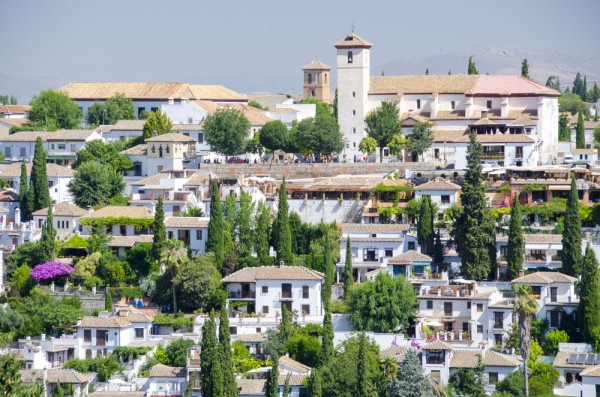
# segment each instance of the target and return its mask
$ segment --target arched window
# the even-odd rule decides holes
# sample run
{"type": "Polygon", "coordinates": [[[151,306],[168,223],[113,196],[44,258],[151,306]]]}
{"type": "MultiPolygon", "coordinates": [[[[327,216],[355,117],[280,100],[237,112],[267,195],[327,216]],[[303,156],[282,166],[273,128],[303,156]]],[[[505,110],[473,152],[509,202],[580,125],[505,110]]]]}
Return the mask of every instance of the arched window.
{"type": "Polygon", "coordinates": [[[169,154],[170,153],[170,149],[168,145],[166,147],[166,153],[169,154]]]}
{"type": "Polygon", "coordinates": [[[319,84],[319,75],[317,72],[315,75],[315,83],[318,84],[319,84]]]}
{"type": "Polygon", "coordinates": [[[311,90],[311,96],[313,96],[314,98],[315,94],[315,90],[311,90]]]}
{"type": "Polygon", "coordinates": [[[327,84],[327,73],[324,73],[324,84],[327,84]]]}
{"type": "Polygon", "coordinates": [[[347,53],[348,59],[348,63],[353,63],[353,55],[352,51],[348,51],[348,55],[347,53]]]}
{"type": "Polygon", "coordinates": [[[312,82],[312,74],[310,73],[308,73],[308,84],[311,84],[312,82]]]}
{"type": "Polygon", "coordinates": [[[163,149],[161,144],[159,147],[159,157],[163,157],[163,149]]]}

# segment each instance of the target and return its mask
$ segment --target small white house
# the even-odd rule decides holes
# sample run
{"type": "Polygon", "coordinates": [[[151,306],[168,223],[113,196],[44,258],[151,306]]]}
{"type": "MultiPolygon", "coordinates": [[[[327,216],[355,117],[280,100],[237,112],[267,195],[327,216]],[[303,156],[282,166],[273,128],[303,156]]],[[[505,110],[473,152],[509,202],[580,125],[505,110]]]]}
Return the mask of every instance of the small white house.
{"type": "MultiPolygon", "coordinates": [[[[79,207],[73,204],[66,202],[61,202],[53,206],[53,225],[58,239],[63,239],[69,236],[79,230],[79,222],[80,218],[88,213],[88,210],[79,207]]],[[[46,222],[48,214],[48,208],[44,208],[33,213],[33,220],[38,228],[41,228],[46,222]]]]}
{"type": "MultiPolygon", "coordinates": [[[[53,202],[72,202],[73,198],[71,193],[68,188],[68,184],[74,179],[74,170],[57,164],[47,163],[46,167],[50,197],[53,202]]],[[[21,163],[16,162],[6,166],[6,167],[0,171],[0,178],[7,179],[17,194],[20,190],[21,163]]],[[[26,165],[28,177],[31,177],[32,162],[28,162],[26,165]]]]}
{"type": "Polygon", "coordinates": [[[206,252],[205,246],[208,235],[208,226],[209,218],[191,217],[167,217],[165,220],[165,225],[168,239],[174,238],[183,242],[191,251],[192,256],[200,255],[206,252]]]}
{"type": "Polygon", "coordinates": [[[444,212],[454,204],[458,203],[459,195],[461,188],[459,185],[441,178],[435,178],[435,179],[415,187],[414,190],[415,198],[419,199],[426,195],[430,196],[432,202],[436,204],[438,208],[437,214],[437,220],[443,220],[444,212]]]}
{"type": "Polygon", "coordinates": [[[147,139],[145,144],[138,145],[119,153],[125,155],[131,160],[134,165],[134,171],[127,171],[127,175],[136,176],[152,176],[164,170],[178,170],[186,168],[196,155],[195,140],[191,137],[178,133],[170,133],[162,135],[156,136],[147,139]]]}
{"type": "Polygon", "coordinates": [[[107,206],[95,211],[91,211],[81,217],[80,226],[80,230],[83,235],[92,235],[92,224],[98,221],[102,221],[107,228],[107,233],[116,236],[134,236],[145,235],[149,233],[149,228],[139,224],[132,224],[129,220],[134,219],[140,221],[144,221],[149,225],[154,221],[154,210],[145,207],[127,206],[107,206]]]}
{"type": "Polygon", "coordinates": [[[148,382],[148,395],[153,396],[167,396],[171,397],[182,396],[186,388],[187,384],[186,380],[187,376],[186,368],[182,367],[172,367],[160,363],[153,366],[150,371],[150,376],[148,382]]]}

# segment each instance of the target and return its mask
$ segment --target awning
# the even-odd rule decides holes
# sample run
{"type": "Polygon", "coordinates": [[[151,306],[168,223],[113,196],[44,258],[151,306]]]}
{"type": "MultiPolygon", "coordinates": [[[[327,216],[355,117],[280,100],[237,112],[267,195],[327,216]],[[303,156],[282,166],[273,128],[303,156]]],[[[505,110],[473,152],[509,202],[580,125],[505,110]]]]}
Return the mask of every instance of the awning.
{"type": "Polygon", "coordinates": [[[549,185],[549,190],[564,191],[568,191],[571,189],[570,185],[551,185],[550,187],[549,185]]]}
{"type": "Polygon", "coordinates": [[[427,323],[425,324],[432,327],[440,327],[444,325],[438,321],[433,320],[425,322],[427,323]]]}

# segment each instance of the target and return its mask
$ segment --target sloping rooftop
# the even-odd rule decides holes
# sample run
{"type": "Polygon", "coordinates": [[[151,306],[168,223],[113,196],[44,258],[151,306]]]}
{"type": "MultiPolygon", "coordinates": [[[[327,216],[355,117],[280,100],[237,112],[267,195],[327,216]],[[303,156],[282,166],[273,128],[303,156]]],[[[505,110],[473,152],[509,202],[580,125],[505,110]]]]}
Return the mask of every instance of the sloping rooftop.
{"type": "Polygon", "coordinates": [[[452,93],[463,94],[473,89],[477,81],[478,75],[417,75],[415,76],[371,76],[369,94],[413,94],[452,93]]]}
{"type": "Polygon", "coordinates": [[[555,96],[557,97],[561,94],[555,90],[531,80],[525,77],[516,75],[477,75],[477,81],[470,94],[479,96],[492,95],[523,96],[538,95],[555,96]]]}
{"type": "Polygon", "coordinates": [[[177,228],[204,228],[208,227],[209,218],[201,217],[167,217],[164,222],[166,227],[177,228]]]}
{"type": "Polygon", "coordinates": [[[248,342],[262,342],[265,340],[265,336],[262,334],[239,334],[235,336],[235,340],[237,341],[248,342]]]}
{"type": "Polygon", "coordinates": [[[406,231],[408,229],[408,225],[404,224],[362,224],[348,223],[339,224],[342,233],[399,233],[406,231]]]}
{"type": "Polygon", "coordinates": [[[514,357],[489,350],[482,352],[479,350],[466,350],[454,349],[450,361],[450,368],[475,368],[478,363],[478,356],[482,353],[482,361],[485,366],[504,367],[518,367],[521,363],[521,361],[514,357]]]}
{"type": "Polygon", "coordinates": [[[131,324],[126,318],[114,316],[106,317],[100,317],[86,316],[82,318],[81,323],[75,326],[81,328],[124,328],[130,326],[131,324]]]}
{"type": "Polygon", "coordinates": [[[1,141],[10,142],[35,142],[39,136],[44,141],[84,141],[92,135],[96,130],[58,130],[53,132],[43,131],[22,131],[6,136],[2,137],[1,141]]]}
{"type": "Polygon", "coordinates": [[[155,217],[152,214],[150,209],[140,206],[106,206],[90,213],[88,213],[81,218],[89,219],[108,218],[110,217],[115,218],[124,217],[140,219],[150,219],[155,217]]]}
{"type": "MultiPolygon", "coordinates": [[[[46,168],[48,177],[69,177],[74,176],[74,169],[69,168],[52,163],[47,163],[46,168]]],[[[0,177],[20,177],[21,173],[21,162],[15,162],[10,164],[3,168],[0,172],[0,177]]],[[[32,163],[28,162],[26,165],[28,176],[32,175],[31,174],[32,163]]]]}
{"type": "Polygon", "coordinates": [[[119,152],[119,154],[124,155],[145,155],[147,152],[147,145],[145,144],[139,144],[123,151],[119,152]]]}
{"type": "Polygon", "coordinates": [[[454,348],[453,346],[444,342],[437,340],[434,341],[426,344],[422,347],[422,350],[453,350],[454,348]]]}
{"type": "Polygon", "coordinates": [[[198,105],[204,109],[208,114],[213,114],[219,110],[228,109],[235,109],[241,112],[247,118],[251,125],[263,125],[272,120],[272,119],[264,115],[265,111],[246,104],[238,103],[216,103],[208,101],[195,101],[198,105]]]}
{"type": "Polygon", "coordinates": [[[173,378],[186,378],[186,367],[172,367],[160,363],[153,366],[150,371],[150,377],[173,378]]]}
{"type": "MultiPolygon", "coordinates": [[[[534,243],[553,244],[562,243],[562,234],[525,234],[524,237],[525,243],[531,243],[536,244],[534,243]]],[[[508,236],[499,236],[496,241],[508,241],[508,236]]],[[[569,184],[571,183],[567,181],[563,181],[569,184]]],[[[562,182],[561,180],[557,182],[562,182]]]]}
{"type": "Polygon", "coordinates": [[[568,275],[556,272],[537,272],[514,279],[511,283],[526,284],[539,284],[562,283],[573,283],[577,281],[577,279],[568,275]]]}
{"type": "Polygon", "coordinates": [[[1,106],[0,107],[0,114],[10,114],[21,113],[25,113],[29,111],[31,107],[27,105],[3,105],[1,106]]]}
{"type": "Polygon", "coordinates": [[[10,126],[21,127],[22,127],[32,122],[28,119],[24,118],[0,118],[0,123],[2,123],[10,126]]]}
{"type": "Polygon", "coordinates": [[[598,366],[595,366],[587,368],[581,372],[580,373],[579,375],[581,376],[596,377],[600,377],[600,365],[596,365],[598,366]]]}
{"type": "Polygon", "coordinates": [[[436,177],[436,178],[430,181],[423,184],[419,185],[414,188],[415,192],[417,190],[436,191],[461,190],[460,186],[454,183],[440,177],[436,177]]]}
{"type": "MultiPolygon", "coordinates": [[[[476,137],[477,141],[483,143],[535,143],[535,140],[531,137],[527,135],[523,134],[503,134],[499,133],[497,134],[477,134],[476,137]]],[[[470,140],[469,135],[465,135],[460,138],[456,139],[455,142],[459,142],[468,143],[470,140]]]]}
{"type": "Polygon", "coordinates": [[[146,122],[146,120],[119,120],[112,126],[111,130],[135,131],[142,131],[143,127],[146,122]]]}
{"type": "Polygon", "coordinates": [[[252,283],[257,281],[255,280],[321,280],[324,278],[324,274],[301,266],[284,266],[280,267],[274,266],[264,266],[262,267],[253,267],[245,268],[233,273],[222,279],[222,282],[227,283],[232,283],[247,282],[252,283]]]}
{"type": "Polygon", "coordinates": [[[120,247],[129,248],[133,247],[138,244],[143,243],[153,243],[153,236],[149,235],[139,235],[137,236],[112,236],[108,244],[109,247],[117,248],[120,247]]]}
{"type": "Polygon", "coordinates": [[[345,38],[338,42],[333,45],[338,49],[345,48],[371,48],[372,44],[361,37],[352,32],[352,33],[347,34],[345,38]]]}
{"type": "Polygon", "coordinates": [[[386,349],[385,349],[380,352],[380,358],[383,359],[390,357],[394,359],[397,362],[402,362],[407,351],[407,348],[403,346],[392,346],[386,349]]]}
{"type": "MultiPolygon", "coordinates": [[[[91,375],[82,373],[71,369],[47,369],[47,383],[76,384],[88,383],[92,379],[91,375]]],[[[20,371],[22,384],[42,383],[44,370],[22,369],[20,371]]]]}
{"type": "Polygon", "coordinates": [[[312,62],[302,68],[304,70],[331,70],[331,67],[318,60],[313,60],[312,62]]]}
{"type": "MultiPolygon", "coordinates": [[[[82,216],[88,213],[88,211],[73,204],[66,202],[61,202],[53,206],[53,216],[72,217],[77,217],[82,216]]],[[[31,215],[38,216],[48,216],[48,206],[35,212],[31,215]]]]}
{"type": "Polygon", "coordinates": [[[184,143],[195,142],[195,139],[191,137],[178,133],[169,133],[165,134],[156,136],[146,139],[146,142],[180,142],[184,143]]]}
{"type": "Polygon", "coordinates": [[[379,184],[385,181],[381,176],[355,176],[351,177],[347,176],[341,176],[339,177],[334,177],[326,178],[316,181],[303,184],[291,184],[287,185],[288,191],[325,192],[346,191],[355,192],[366,192],[371,190],[379,184]]]}
{"type": "Polygon", "coordinates": [[[312,368],[299,362],[287,356],[283,356],[279,358],[279,365],[283,365],[293,369],[294,370],[298,372],[304,373],[308,373],[311,369],[312,368]]]}
{"type": "Polygon", "coordinates": [[[458,139],[465,135],[465,130],[440,130],[432,129],[432,134],[433,132],[435,142],[449,142],[447,143],[453,142],[458,139]]]}
{"type": "Polygon", "coordinates": [[[429,256],[418,252],[414,250],[410,250],[395,256],[389,259],[388,263],[401,263],[422,262],[431,262],[432,258],[429,256]]]}
{"type": "Polygon", "coordinates": [[[158,173],[148,177],[132,183],[132,186],[136,186],[155,185],[159,184],[161,180],[166,178],[166,179],[170,178],[170,173],[162,172],[158,173]]]}

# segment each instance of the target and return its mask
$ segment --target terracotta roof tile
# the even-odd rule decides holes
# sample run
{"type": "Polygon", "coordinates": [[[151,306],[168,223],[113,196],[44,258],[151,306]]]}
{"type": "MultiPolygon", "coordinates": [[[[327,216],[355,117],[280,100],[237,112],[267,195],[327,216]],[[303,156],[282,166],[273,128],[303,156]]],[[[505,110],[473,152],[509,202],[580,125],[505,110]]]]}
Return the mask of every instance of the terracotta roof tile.
{"type": "MultiPolygon", "coordinates": [[[[47,173],[48,177],[69,177],[74,176],[74,169],[69,168],[52,163],[47,163],[46,165],[47,173]]],[[[3,168],[0,172],[0,176],[5,177],[19,177],[21,174],[21,162],[15,162],[10,164],[3,168]]],[[[32,162],[28,162],[26,165],[28,175],[31,175],[32,162]]]]}
{"type": "Polygon", "coordinates": [[[85,215],[81,218],[92,219],[105,218],[112,217],[116,218],[120,217],[124,217],[140,219],[153,219],[154,217],[151,212],[151,210],[145,207],[137,206],[106,206],[85,215]]]}
{"type": "Polygon", "coordinates": [[[311,369],[311,367],[305,365],[287,356],[283,356],[279,358],[279,365],[283,365],[291,368],[298,372],[304,373],[308,373],[311,369]]]}
{"type": "Polygon", "coordinates": [[[456,93],[463,94],[473,89],[477,81],[478,76],[474,75],[418,75],[416,76],[371,76],[369,94],[421,94],[444,93],[456,93]]]}
{"type": "MultiPolygon", "coordinates": [[[[536,141],[531,137],[524,134],[477,134],[477,141],[484,143],[533,143],[536,141]]],[[[468,143],[470,139],[468,134],[463,136],[454,142],[468,143]]]]}
{"type": "Polygon", "coordinates": [[[169,179],[170,177],[170,173],[169,173],[162,172],[158,173],[148,177],[132,183],[132,187],[133,186],[158,185],[162,179],[169,179]]]}
{"type": "Polygon", "coordinates": [[[449,142],[447,143],[453,142],[459,139],[465,135],[465,130],[440,130],[432,129],[432,134],[433,132],[435,142],[449,142]]]}
{"type": "Polygon", "coordinates": [[[186,378],[186,369],[183,367],[172,367],[160,363],[153,366],[150,371],[150,377],[173,378],[186,378]]]}
{"type": "Polygon", "coordinates": [[[302,70],[331,70],[331,67],[318,60],[313,60],[312,62],[302,68],[302,70]]]}
{"type": "Polygon", "coordinates": [[[435,340],[435,341],[428,343],[424,346],[423,345],[422,350],[452,350],[454,349],[452,345],[446,343],[438,340],[435,340]]]}
{"type": "Polygon", "coordinates": [[[107,246],[115,248],[120,247],[130,248],[138,244],[143,243],[153,243],[153,235],[139,235],[137,236],[112,236],[107,246]]]}
{"type": "Polygon", "coordinates": [[[344,223],[339,225],[339,226],[343,233],[400,233],[404,232],[408,229],[408,225],[402,224],[362,224],[348,223],[344,223]]]}
{"type": "Polygon", "coordinates": [[[21,127],[31,123],[31,120],[24,118],[0,118],[0,123],[2,123],[9,126],[21,127]]]}
{"type": "Polygon", "coordinates": [[[266,386],[266,379],[245,379],[237,379],[237,384],[239,391],[239,395],[264,395],[265,390],[266,386]]]}
{"type": "MultiPolygon", "coordinates": [[[[92,378],[92,375],[82,373],[71,369],[47,369],[47,379],[48,383],[74,384],[78,384],[90,382],[92,378]]],[[[41,383],[43,379],[43,370],[29,369],[20,369],[21,381],[25,384],[41,383]]]]}
{"type": "Polygon", "coordinates": [[[394,359],[395,359],[396,362],[402,362],[404,359],[405,355],[407,351],[407,348],[403,346],[392,346],[386,349],[385,349],[380,352],[380,358],[383,359],[390,357],[394,359]]]}
{"type": "Polygon", "coordinates": [[[581,376],[596,377],[600,377],[600,365],[598,365],[591,367],[587,368],[581,372],[580,373],[579,375],[581,376]]]}
{"type": "Polygon", "coordinates": [[[81,328],[124,328],[130,326],[131,324],[127,319],[120,317],[115,316],[105,317],[98,317],[86,316],[82,318],[81,323],[75,326],[81,328]]]}
{"type": "Polygon", "coordinates": [[[512,280],[512,283],[523,284],[539,284],[562,283],[573,283],[577,281],[577,279],[573,277],[561,273],[555,272],[537,272],[512,280]]]}
{"type": "Polygon", "coordinates": [[[415,191],[420,190],[436,191],[461,190],[461,186],[442,178],[438,177],[434,179],[421,185],[419,185],[414,188],[415,191]]]}
{"type": "Polygon", "coordinates": [[[452,353],[450,364],[450,368],[475,368],[478,363],[478,355],[482,354],[482,361],[485,366],[504,367],[518,367],[521,363],[521,361],[514,357],[489,350],[482,352],[479,350],[463,350],[455,349],[452,353]]]}
{"type": "Polygon", "coordinates": [[[165,134],[156,136],[146,139],[146,142],[184,142],[182,143],[197,142],[194,138],[178,133],[169,133],[165,134]]]}
{"type": "Polygon", "coordinates": [[[281,267],[271,266],[265,266],[261,267],[257,267],[245,268],[233,273],[222,279],[222,282],[227,283],[231,283],[248,282],[252,283],[258,280],[321,280],[325,277],[322,273],[300,266],[285,266],[281,267]]]}
{"type": "Polygon", "coordinates": [[[25,113],[29,111],[31,107],[27,105],[3,105],[1,106],[0,107],[0,114],[10,114],[21,113],[25,113]]]}
{"type": "Polygon", "coordinates": [[[164,222],[166,227],[175,228],[187,227],[188,228],[208,228],[208,223],[210,218],[202,217],[167,217],[164,222]]]}
{"type": "Polygon", "coordinates": [[[239,334],[234,336],[234,337],[236,341],[249,342],[262,342],[265,340],[265,336],[262,334],[239,334]]]}
{"type": "Polygon", "coordinates": [[[352,32],[352,33],[347,34],[345,38],[338,42],[333,45],[338,49],[343,48],[371,48],[372,44],[361,37],[352,32]]]}
{"type": "MultiPolygon", "coordinates": [[[[79,217],[84,215],[88,213],[88,211],[73,204],[66,202],[61,202],[53,206],[53,216],[72,217],[79,217]]],[[[48,206],[35,212],[31,215],[38,216],[48,216],[48,206]]]]}
{"type": "Polygon", "coordinates": [[[389,259],[388,263],[393,263],[420,262],[425,262],[423,261],[431,262],[432,258],[429,256],[418,252],[414,250],[410,250],[395,256],[389,259]]]}
{"type": "Polygon", "coordinates": [[[146,122],[146,120],[118,120],[112,127],[111,125],[111,130],[136,131],[142,131],[143,127],[146,122]]]}
{"type": "Polygon", "coordinates": [[[145,144],[140,144],[119,152],[119,154],[124,155],[145,155],[147,151],[147,145],[145,144]]]}
{"type": "MultiPolygon", "coordinates": [[[[562,235],[558,234],[525,234],[524,237],[525,243],[544,243],[553,244],[562,243],[562,235]]],[[[508,241],[508,236],[501,236],[497,238],[497,241],[508,241]]]]}

